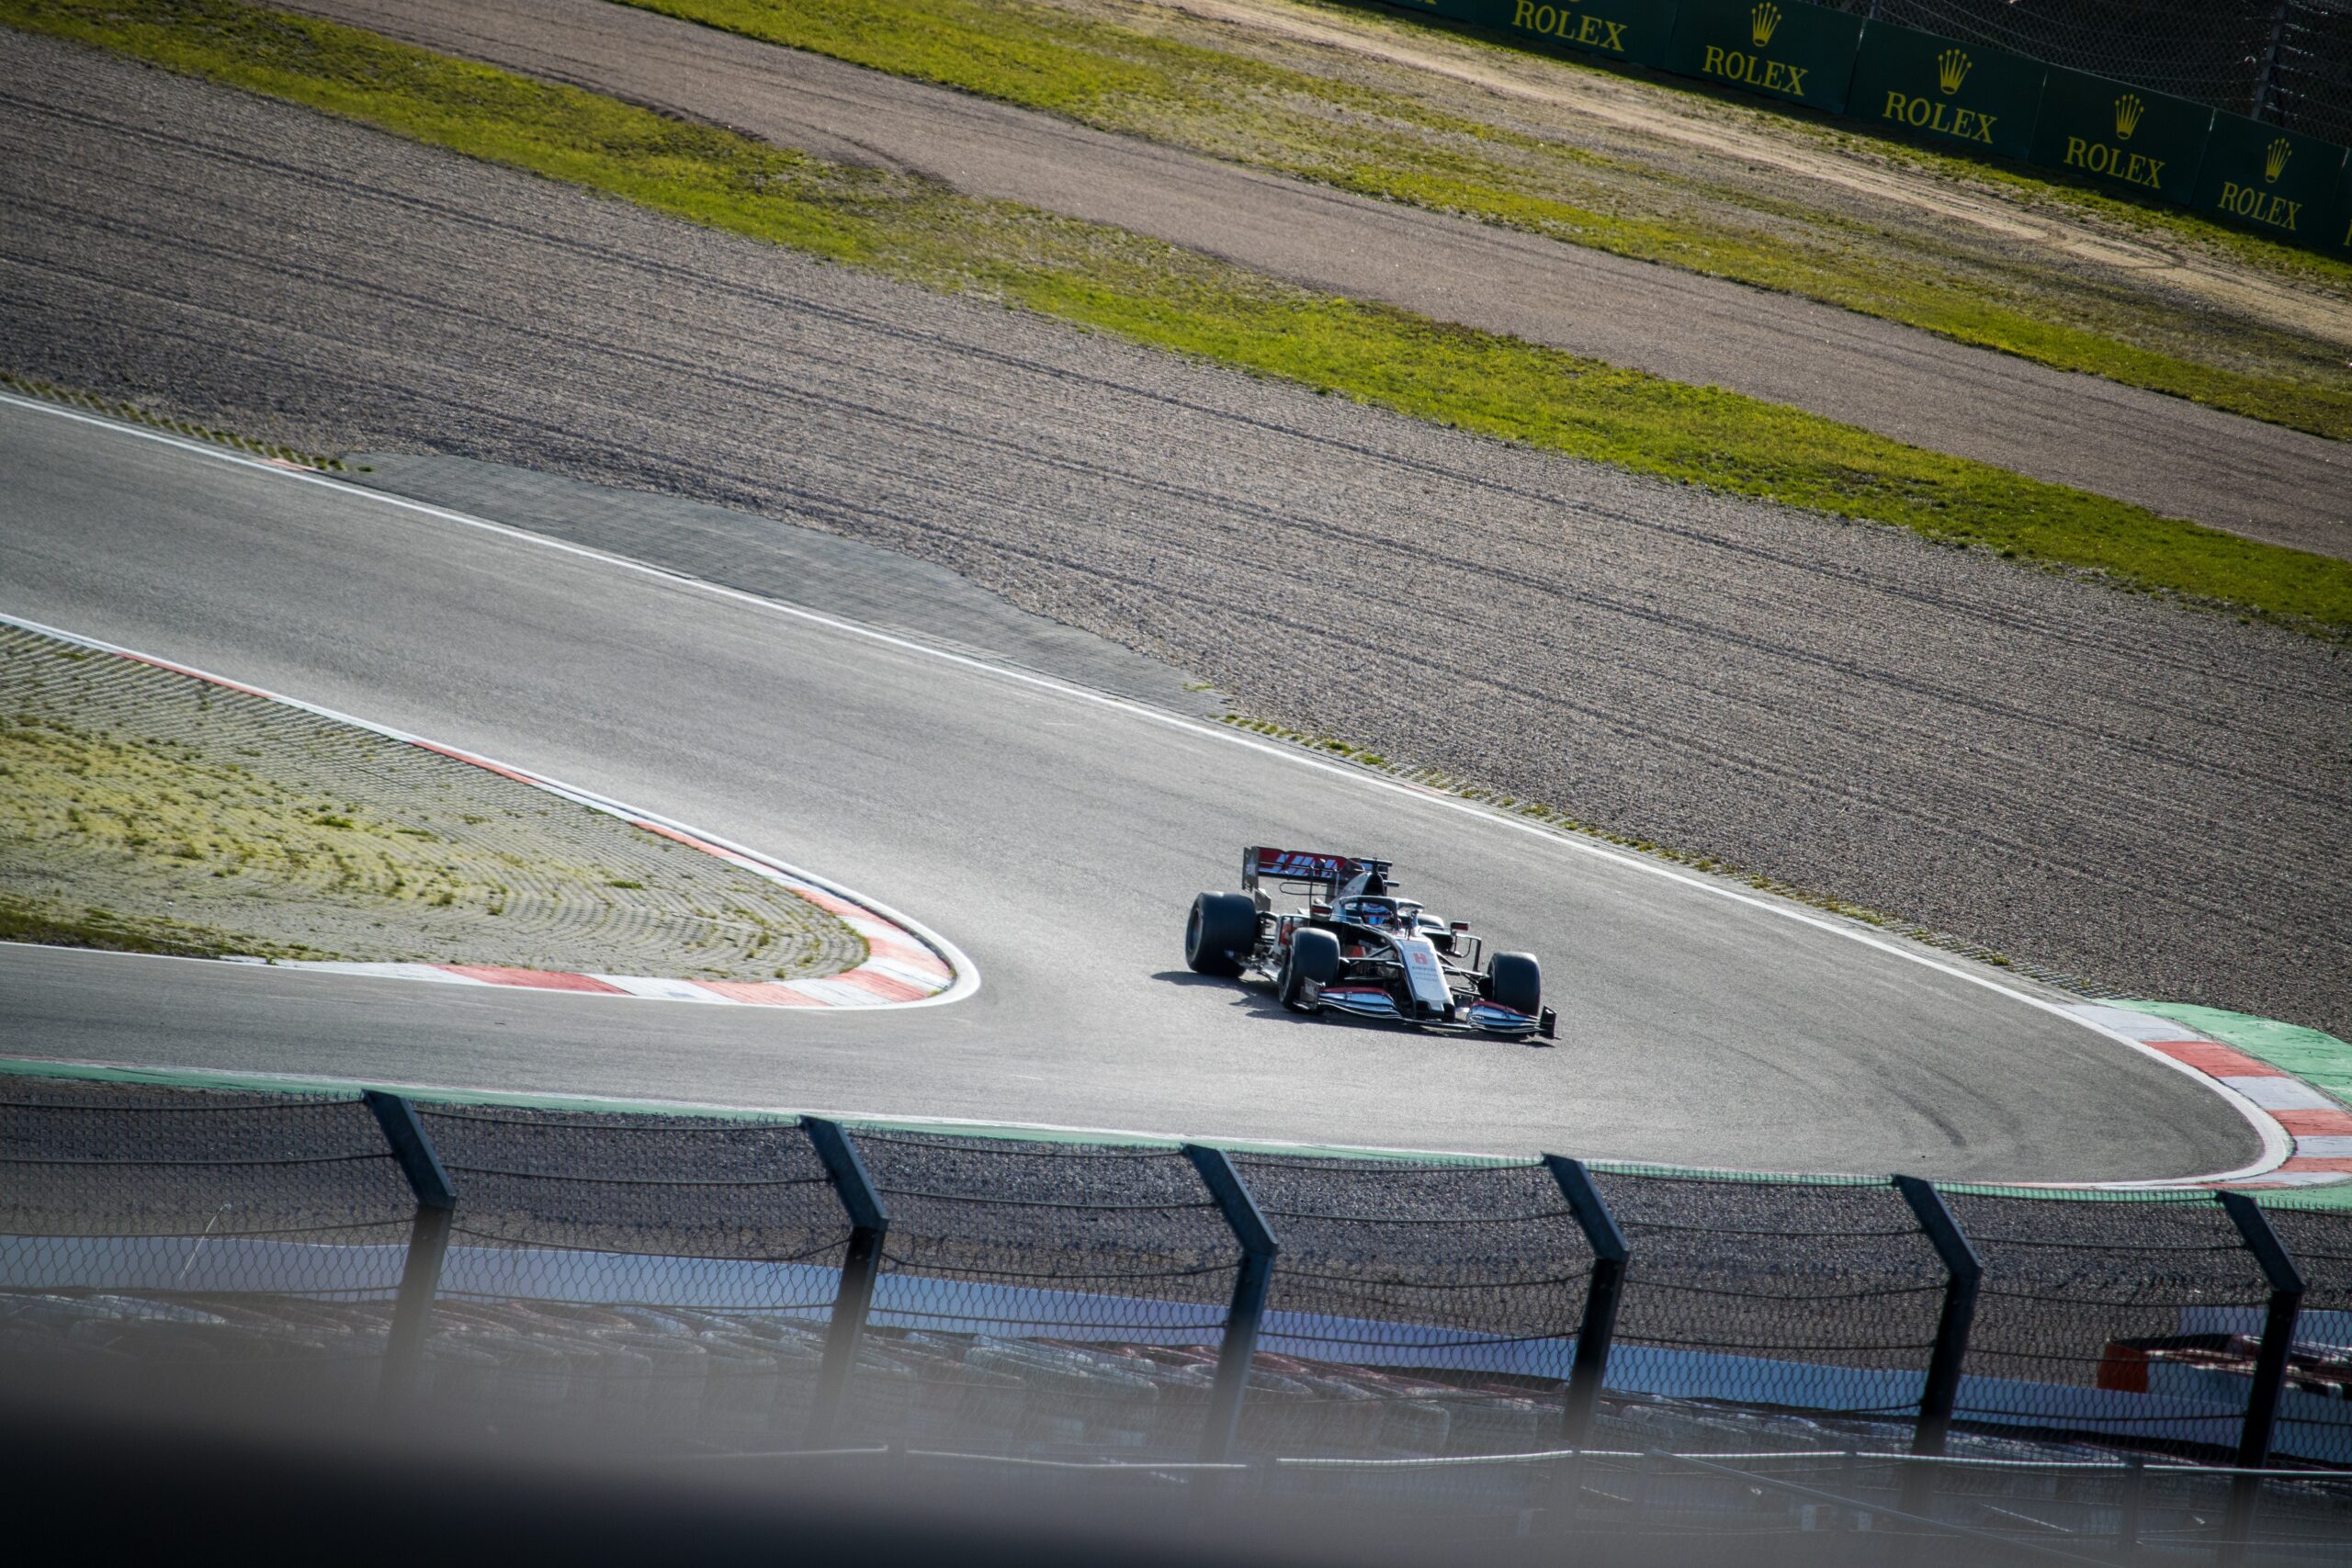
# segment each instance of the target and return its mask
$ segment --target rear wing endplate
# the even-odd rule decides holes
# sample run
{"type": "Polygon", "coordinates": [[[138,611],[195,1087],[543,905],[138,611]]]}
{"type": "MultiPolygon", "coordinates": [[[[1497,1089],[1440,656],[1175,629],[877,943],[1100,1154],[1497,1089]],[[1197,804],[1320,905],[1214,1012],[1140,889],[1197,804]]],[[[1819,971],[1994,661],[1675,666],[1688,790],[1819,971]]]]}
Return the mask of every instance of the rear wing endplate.
{"type": "Polygon", "coordinates": [[[1391,863],[1384,860],[1251,845],[1242,852],[1242,889],[1254,895],[1261,878],[1272,881],[1304,883],[1329,889],[1329,897],[1335,897],[1341,886],[1368,870],[1387,877],[1391,863]]]}

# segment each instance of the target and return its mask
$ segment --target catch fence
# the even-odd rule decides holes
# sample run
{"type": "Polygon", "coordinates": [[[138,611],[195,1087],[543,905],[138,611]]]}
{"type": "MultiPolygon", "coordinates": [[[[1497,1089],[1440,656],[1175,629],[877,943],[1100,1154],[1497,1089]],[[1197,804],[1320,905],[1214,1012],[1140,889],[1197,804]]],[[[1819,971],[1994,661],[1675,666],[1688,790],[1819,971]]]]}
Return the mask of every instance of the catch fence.
{"type": "Polygon", "coordinates": [[[1351,1158],[844,1127],[810,1118],[610,1113],[326,1092],[270,1094],[27,1077],[0,1087],[0,1365],[12,1384],[93,1394],[358,1409],[631,1453],[920,1452],[1169,1468],[1241,1461],[1265,1488],[1427,1495],[1464,1523],[1539,1514],[1589,1525],[1738,1516],[1989,1518],[2023,1498],[2094,1531],[2225,1530],[2178,1496],[2225,1496],[2232,1530],[2317,1510],[2352,1541],[2352,1502],[2338,1481],[2308,1497],[2211,1468],[2352,1463],[2352,1213],[2272,1208],[2208,1192],[2036,1197],[1871,1179],[1737,1178],[1571,1161],[1351,1158]]]}

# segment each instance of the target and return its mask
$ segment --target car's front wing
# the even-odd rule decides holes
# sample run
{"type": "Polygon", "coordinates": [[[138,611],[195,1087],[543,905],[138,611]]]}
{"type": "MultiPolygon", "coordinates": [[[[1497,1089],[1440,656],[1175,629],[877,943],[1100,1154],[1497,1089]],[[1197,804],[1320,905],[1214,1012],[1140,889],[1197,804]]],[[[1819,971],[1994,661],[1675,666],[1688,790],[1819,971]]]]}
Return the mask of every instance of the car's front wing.
{"type": "Polygon", "coordinates": [[[1310,1005],[1327,1006],[1356,1016],[1409,1022],[1424,1030],[1464,1033],[1532,1034],[1541,1031],[1543,1021],[1483,998],[1456,1003],[1453,1018],[1408,1019],[1385,987],[1342,981],[1327,987],[1308,981],[1302,987],[1302,999],[1310,1005]]]}

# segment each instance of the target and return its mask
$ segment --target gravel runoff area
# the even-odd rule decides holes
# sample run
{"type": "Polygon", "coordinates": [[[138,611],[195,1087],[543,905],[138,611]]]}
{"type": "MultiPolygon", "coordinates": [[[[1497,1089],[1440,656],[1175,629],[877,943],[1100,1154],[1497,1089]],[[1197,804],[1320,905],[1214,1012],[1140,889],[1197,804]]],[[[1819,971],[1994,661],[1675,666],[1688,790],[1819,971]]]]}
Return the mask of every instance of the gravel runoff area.
{"type": "Polygon", "coordinates": [[[42,918],[93,946],[141,945],[299,959],[402,960],[701,978],[763,980],[832,975],[864,962],[865,944],[847,925],[775,884],[726,862],[481,768],[269,700],[0,625],[0,909],[42,918]]]}
{"type": "Polygon", "coordinates": [[[2179,609],[1878,529],[1708,495],[1430,426],[697,230],[322,118],[40,39],[0,36],[0,358],[9,368],[316,449],[435,450],[709,500],[747,513],[734,539],[602,523],[593,542],[726,581],[763,551],[763,513],[897,548],[1210,682],[1249,711],[1467,775],[1624,833],[1700,852],[2128,988],[2352,1032],[2352,660],[2343,648],[2179,609]]]}
{"type": "MultiPolygon", "coordinates": [[[[2352,451],[2343,444],[1999,354],[1831,306],[1258,171],[599,0],[295,0],[290,8],[717,123],[839,162],[917,170],[970,195],[998,197],[1147,234],[1341,296],[1363,299],[1812,412],[1916,446],[1958,455],[2294,548],[2352,557],[2352,451]]],[[[1741,136],[1714,114],[1694,128],[1684,95],[1669,112],[1618,78],[1477,51],[1459,112],[1628,161],[1634,167],[1582,169],[1603,208],[1720,219],[1721,162],[1731,159],[1758,204],[1732,220],[1817,243],[1816,213],[1883,236],[1896,255],[1936,254],[1996,299],[2018,282],[2005,252],[2052,265],[2074,237],[1958,195],[1948,183],[1887,171],[1802,134],[1741,136]],[[1929,190],[1948,211],[1926,218],[1914,203],[1929,190]],[[1533,101],[1537,93],[1573,95],[1574,109],[1533,101]]],[[[2326,295],[2268,287],[2252,269],[2216,265],[2215,290],[2173,293],[2178,315],[2211,344],[2285,331],[2352,343],[2352,309],[2326,295]]],[[[2117,291],[2156,295],[2189,273],[2176,247],[2110,241],[2058,269],[2126,278],[2117,291]]],[[[1357,50],[1380,34],[1347,14],[1283,12],[1272,21],[1357,50]]],[[[1411,45],[1452,57],[1460,42],[1424,32],[1411,45]]]]}

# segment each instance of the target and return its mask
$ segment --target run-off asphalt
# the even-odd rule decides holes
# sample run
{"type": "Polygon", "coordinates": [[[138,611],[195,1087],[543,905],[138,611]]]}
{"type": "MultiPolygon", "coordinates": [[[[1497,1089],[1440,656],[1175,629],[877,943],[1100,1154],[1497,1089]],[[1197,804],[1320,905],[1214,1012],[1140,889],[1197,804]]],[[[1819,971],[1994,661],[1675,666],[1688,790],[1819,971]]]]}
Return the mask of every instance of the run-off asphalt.
{"type": "MultiPolygon", "coordinates": [[[[1933,547],[1905,535],[1720,499],[1419,424],[696,230],[329,120],[46,42],[0,34],[0,355],[17,372],[157,402],[312,447],[435,449],[695,495],[856,536],[953,567],[1022,605],[1174,662],[1259,713],[1473,775],[1630,834],[1689,847],[2121,986],[2350,1029],[2352,691],[2343,650],[1933,547]]],[[[610,536],[594,542],[723,581],[761,547],[756,518],[733,537],[610,536]]],[[[1208,869],[1238,846],[1196,846],[1208,869]]]]}

